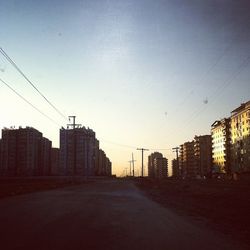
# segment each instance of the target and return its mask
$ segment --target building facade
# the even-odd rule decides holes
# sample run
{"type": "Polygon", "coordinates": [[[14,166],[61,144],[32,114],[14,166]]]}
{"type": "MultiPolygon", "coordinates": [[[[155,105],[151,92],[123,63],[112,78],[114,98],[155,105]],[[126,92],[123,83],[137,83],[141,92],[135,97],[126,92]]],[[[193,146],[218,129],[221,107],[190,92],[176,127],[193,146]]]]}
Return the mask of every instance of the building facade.
{"type": "Polygon", "coordinates": [[[153,163],[155,171],[155,178],[162,179],[167,178],[168,176],[168,159],[167,159],[164,157],[156,157],[158,158],[154,158],[153,163]]]}
{"type": "Polygon", "coordinates": [[[59,161],[60,157],[60,149],[58,148],[51,148],[51,156],[50,161],[51,159],[50,168],[51,166],[50,175],[54,176],[59,175],[59,169],[60,159],[59,161]]]}
{"type": "Polygon", "coordinates": [[[154,163],[154,159],[157,158],[162,158],[163,156],[162,154],[158,152],[155,152],[151,154],[148,157],[148,177],[153,178],[157,176],[156,173],[156,171],[154,163]]]}
{"type": "Polygon", "coordinates": [[[185,142],[184,144],[180,145],[180,162],[179,160],[180,165],[180,169],[182,178],[189,178],[194,179],[192,178],[197,178],[197,168],[195,164],[194,149],[194,141],[190,141],[192,142],[185,142]]]}
{"type": "Polygon", "coordinates": [[[196,172],[196,174],[197,178],[201,178],[210,177],[212,173],[212,146],[211,135],[204,135],[200,136],[195,136],[194,139],[194,161],[196,172]]]}
{"type": "Polygon", "coordinates": [[[112,176],[112,164],[107,156],[103,150],[99,149],[99,141],[96,139],[94,131],[88,128],[82,127],[75,127],[77,128],[67,129],[62,128],[60,131],[60,164],[59,171],[61,175],[72,176],[112,176]]]}
{"type": "Polygon", "coordinates": [[[72,176],[76,175],[83,176],[94,176],[95,158],[95,134],[92,129],[87,129],[84,127],[80,127],[82,128],[64,129],[65,128],[60,129],[60,174],[69,176],[68,175],[72,176]]]}
{"type": "Polygon", "coordinates": [[[172,177],[177,179],[180,178],[180,172],[178,163],[177,159],[173,159],[172,162],[172,177]]]}
{"type": "Polygon", "coordinates": [[[242,104],[237,108],[231,112],[231,169],[233,173],[241,173],[250,172],[250,101],[242,104]]]}
{"type": "Polygon", "coordinates": [[[215,174],[225,174],[229,175],[231,172],[231,167],[230,165],[231,161],[230,157],[231,155],[231,151],[230,147],[231,147],[230,119],[231,118],[223,118],[225,119],[218,120],[214,122],[211,126],[212,149],[212,173],[215,174]]]}
{"type": "Polygon", "coordinates": [[[50,165],[50,156],[51,142],[47,139],[43,137],[41,132],[31,127],[21,128],[17,129],[8,129],[6,128],[2,130],[2,144],[1,148],[2,162],[0,170],[0,174],[3,176],[32,176],[43,175],[49,171],[50,165]]]}

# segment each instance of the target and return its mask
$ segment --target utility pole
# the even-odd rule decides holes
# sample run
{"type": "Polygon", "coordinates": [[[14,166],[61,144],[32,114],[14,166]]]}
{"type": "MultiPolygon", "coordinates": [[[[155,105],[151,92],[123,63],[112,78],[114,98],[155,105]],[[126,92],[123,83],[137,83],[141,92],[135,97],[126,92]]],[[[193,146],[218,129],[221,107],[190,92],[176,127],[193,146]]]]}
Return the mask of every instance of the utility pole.
{"type": "Polygon", "coordinates": [[[132,173],[133,171],[133,176],[134,178],[134,173],[135,175],[134,170],[134,162],[137,160],[134,160],[133,153],[132,154],[132,162],[131,160],[133,167],[132,173]]]}
{"type": "Polygon", "coordinates": [[[137,148],[137,150],[141,150],[142,152],[142,164],[141,175],[143,178],[143,155],[144,151],[149,151],[149,149],[141,148],[137,148]]]}
{"type": "Polygon", "coordinates": [[[129,172],[131,177],[131,165],[132,161],[128,161],[130,164],[130,171],[129,172]]]}
{"type": "Polygon", "coordinates": [[[179,151],[179,147],[175,147],[171,149],[174,150],[172,151],[176,153],[177,167],[178,171],[178,175],[180,175],[179,162],[179,156],[178,155],[179,151]]]}

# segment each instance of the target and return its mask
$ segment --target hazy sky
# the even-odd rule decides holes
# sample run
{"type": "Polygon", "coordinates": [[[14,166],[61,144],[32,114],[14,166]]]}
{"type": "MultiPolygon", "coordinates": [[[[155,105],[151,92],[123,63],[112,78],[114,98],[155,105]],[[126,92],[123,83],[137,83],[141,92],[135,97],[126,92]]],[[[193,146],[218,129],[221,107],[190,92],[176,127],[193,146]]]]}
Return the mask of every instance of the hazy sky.
{"type": "MultiPolygon", "coordinates": [[[[141,168],[141,154],[135,147],[143,147],[151,149],[145,156],[145,168],[147,163],[147,155],[156,149],[169,149],[193,138],[196,135],[209,134],[211,124],[216,120],[230,115],[231,111],[243,102],[250,100],[250,2],[230,0],[147,0],[114,0],[64,1],[0,0],[0,45],[44,95],[66,116],[77,115],[77,122],[94,130],[102,148],[113,163],[113,173],[121,175],[128,166],[132,151],[135,156],[137,169],[141,168]]],[[[66,126],[67,122],[47,104],[7,61],[0,54],[0,77],[38,108],[56,121],[57,125],[40,114],[0,82],[0,107],[1,113],[0,128],[14,126],[32,126],[38,129],[58,147],[60,126],[66,126]]],[[[171,160],[174,156],[171,150],[158,150],[171,160]]]]}

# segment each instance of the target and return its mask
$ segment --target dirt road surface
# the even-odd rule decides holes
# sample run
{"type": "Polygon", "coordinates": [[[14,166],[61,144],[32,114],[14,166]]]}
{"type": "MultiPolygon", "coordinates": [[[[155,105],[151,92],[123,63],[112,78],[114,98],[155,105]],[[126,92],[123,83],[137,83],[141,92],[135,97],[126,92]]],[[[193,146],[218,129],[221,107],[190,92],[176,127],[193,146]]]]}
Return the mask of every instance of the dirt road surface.
{"type": "Polygon", "coordinates": [[[116,249],[121,250],[126,249],[130,250],[165,249],[177,250],[186,249],[223,249],[227,250],[234,249],[246,249],[248,248],[226,236],[207,228],[205,224],[198,224],[185,217],[176,214],[149,199],[129,180],[101,180],[89,182],[82,185],[71,187],[21,195],[0,200],[0,250],[15,249],[21,250],[34,249],[54,250],[61,249],[116,249]]]}

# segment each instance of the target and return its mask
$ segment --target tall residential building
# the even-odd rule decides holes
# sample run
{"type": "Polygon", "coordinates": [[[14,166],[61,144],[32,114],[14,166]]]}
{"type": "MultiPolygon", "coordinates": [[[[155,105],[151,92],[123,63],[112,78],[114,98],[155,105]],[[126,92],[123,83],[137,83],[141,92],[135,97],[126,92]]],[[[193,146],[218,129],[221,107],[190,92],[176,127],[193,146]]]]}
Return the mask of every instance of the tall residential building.
{"type": "Polygon", "coordinates": [[[100,171],[99,168],[99,149],[100,151],[99,146],[99,142],[96,138],[95,141],[95,145],[94,160],[95,163],[94,168],[94,175],[97,176],[98,176],[100,171]]]}
{"type": "Polygon", "coordinates": [[[231,112],[231,169],[233,173],[237,173],[248,172],[250,171],[250,101],[247,102],[242,104],[237,108],[231,112]]]}
{"type": "Polygon", "coordinates": [[[194,156],[196,173],[197,177],[201,177],[202,178],[206,177],[210,177],[212,172],[212,146],[211,135],[203,135],[201,136],[195,136],[194,139],[194,156]]]}
{"type": "Polygon", "coordinates": [[[2,141],[0,138],[0,174],[1,176],[2,162],[2,141]]]}
{"type": "Polygon", "coordinates": [[[172,162],[172,177],[177,178],[181,177],[180,176],[180,172],[178,164],[177,159],[173,159],[172,162]]]}
{"type": "Polygon", "coordinates": [[[184,144],[180,145],[180,163],[182,178],[197,178],[197,171],[195,163],[194,150],[194,141],[190,142],[185,142],[184,144]]]}
{"type": "Polygon", "coordinates": [[[78,128],[67,129],[63,129],[65,128],[60,129],[60,173],[63,175],[71,175],[90,176],[94,175],[95,161],[95,150],[96,144],[95,135],[94,131],[90,129],[86,129],[85,127],[76,127],[78,128]]]}
{"type": "Polygon", "coordinates": [[[111,176],[112,174],[112,164],[110,160],[108,159],[110,158],[106,158],[106,165],[105,170],[106,168],[105,176],[111,176]]]}
{"type": "Polygon", "coordinates": [[[49,169],[50,161],[50,154],[51,142],[47,139],[42,136],[42,133],[35,129],[30,127],[22,128],[21,127],[18,129],[8,129],[6,128],[2,130],[2,145],[1,149],[2,161],[0,172],[1,175],[8,176],[27,176],[42,175],[46,173],[49,169]]]}
{"type": "Polygon", "coordinates": [[[179,147],[179,175],[181,178],[185,178],[184,175],[185,177],[184,172],[184,157],[183,159],[184,155],[184,144],[181,144],[179,147]]]}
{"type": "Polygon", "coordinates": [[[99,149],[98,162],[98,170],[96,174],[98,176],[111,176],[112,174],[112,164],[108,157],[106,156],[105,152],[101,149],[99,149]]]}
{"type": "Polygon", "coordinates": [[[60,159],[59,161],[60,157],[60,149],[58,148],[52,148],[51,151],[51,162],[50,166],[51,166],[50,174],[56,176],[54,175],[59,175],[59,169],[60,159]]]}
{"type": "Polygon", "coordinates": [[[230,127],[230,118],[223,118],[225,119],[218,120],[214,122],[211,126],[212,149],[212,173],[215,174],[227,174],[227,175],[231,173],[231,169],[230,162],[231,164],[230,154],[231,156],[230,147],[231,138],[230,127]]]}
{"type": "Polygon", "coordinates": [[[52,142],[48,139],[43,137],[41,140],[39,147],[40,155],[39,153],[38,164],[38,170],[36,174],[36,175],[41,176],[47,176],[51,175],[51,154],[52,142]]]}
{"type": "Polygon", "coordinates": [[[168,176],[168,159],[167,159],[164,157],[156,157],[155,159],[154,157],[153,163],[155,171],[155,177],[160,179],[167,178],[168,176]]]}
{"type": "Polygon", "coordinates": [[[154,159],[157,158],[162,158],[163,156],[162,154],[158,152],[155,152],[151,154],[148,157],[148,175],[151,179],[152,178],[156,177],[156,170],[154,164],[154,159]]]}
{"type": "Polygon", "coordinates": [[[100,149],[99,151],[98,158],[98,169],[97,174],[98,176],[102,176],[105,175],[105,169],[106,159],[106,155],[104,151],[100,149]]]}

